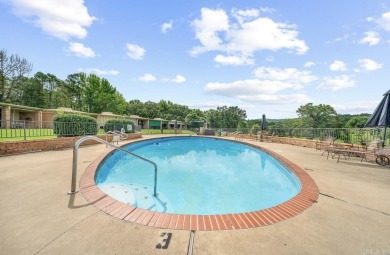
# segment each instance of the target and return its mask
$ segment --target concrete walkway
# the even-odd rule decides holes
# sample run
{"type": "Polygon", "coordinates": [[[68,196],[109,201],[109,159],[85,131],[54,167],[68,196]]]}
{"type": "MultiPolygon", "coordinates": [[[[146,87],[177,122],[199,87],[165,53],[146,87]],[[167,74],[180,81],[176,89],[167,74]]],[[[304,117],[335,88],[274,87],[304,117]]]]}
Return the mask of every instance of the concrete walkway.
{"type": "MultiPolygon", "coordinates": [[[[187,254],[190,240],[190,231],[180,231],[157,229],[121,221],[106,214],[89,205],[80,193],[70,196],[66,193],[70,190],[72,155],[72,150],[64,150],[0,157],[0,254],[187,254]],[[168,235],[163,233],[171,233],[171,239],[166,249],[155,248],[159,245],[163,246],[168,235]]],[[[193,242],[192,254],[390,254],[390,167],[382,167],[372,163],[361,163],[359,159],[340,160],[340,163],[322,156],[320,152],[312,149],[281,144],[252,142],[272,150],[295,162],[308,172],[318,185],[320,192],[318,202],[298,216],[270,226],[244,230],[195,232],[193,242]]],[[[108,149],[103,144],[79,148],[79,177],[90,162],[108,149]]]]}

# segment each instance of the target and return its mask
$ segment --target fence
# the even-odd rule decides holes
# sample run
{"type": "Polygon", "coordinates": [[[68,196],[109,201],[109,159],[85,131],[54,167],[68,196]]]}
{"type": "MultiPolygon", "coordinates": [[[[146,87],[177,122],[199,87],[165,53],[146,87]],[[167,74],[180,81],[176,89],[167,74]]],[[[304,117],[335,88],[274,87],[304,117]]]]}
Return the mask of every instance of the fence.
{"type": "MultiPolygon", "coordinates": [[[[0,139],[4,139],[8,138],[13,139],[22,139],[27,140],[28,138],[41,137],[48,137],[46,138],[61,136],[65,137],[70,136],[79,135],[104,134],[104,123],[99,123],[96,125],[93,123],[76,123],[62,122],[44,121],[40,122],[30,121],[0,121],[0,139]]],[[[110,124],[108,130],[112,131],[116,130],[119,131],[123,128],[129,130],[129,127],[122,124],[110,124]]],[[[139,127],[135,127],[135,131],[139,130],[139,127]]]]}
{"type": "MultiPolygon", "coordinates": [[[[96,127],[94,123],[89,124],[85,123],[58,123],[56,127],[52,121],[45,122],[23,121],[0,121],[0,138],[13,138],[24,139],[36,137],[44,137],[69,136],[74,135],[75,130],[79,131],[78,135],[87,135],[96,131],[97,134],[104,134],[104,123],[98,123],[96,127]],[[85,132],[85,130],[94,130],[91,132],[85,132]],[[86,127],[86,125],[92,125],[92,126],[86,127]]],[[[263,135],[270,136],[283,137],[298,138],[314,140],[323,140],[328,138],[332,138],[340,142],[359,144],[365,144],[375,140],[381,140],[384,132],[384,128],[321,128],[317,129],[311,128],[302,128],[278,129],[270,127],[268,130],[263,131],[263,135]]],[[[214,129],[217,136],[226,133],[230,133],[238,131],[242,132],[244,134],[257,134],[262,131],[258,129],[238,128],[222,128],[218,129],[214,129]]],[[[116,130],[120,131],[122,128],[126,128],[121,124],[112,124],[109,129],[112,131],[116,130]]],[[[387,138],[384,144],[390,144],[390,129],[387,138]]],[[[136,126],[134,131],[139,131],[140,127],[136,126]]],[[[199,131],[199,129],[192,129],[195,133],[199,131]]]]}
{"type": "MultiPolygon", "coordinates": [[[[378,140],[383,140],[384,128],[301,128],[281,129],[271,128],[263,131],[263,135],[270,136],[281,137],[298,138],[314,140],[323,140],[331,138],[339,142],[358,144],[365,145],[371,141],[378,140]]],[[[222,132],[234,132],[239,131],[245,134],[260,134],[262,130],[255,130],[244,128],[232,129],[222,128],[220,129],[216,129],[218,134],[222,134],[222,132]]],[[[390,130],[388,130],[388,135],[386,138],[385,144],[390,144],[390,130]]]]}

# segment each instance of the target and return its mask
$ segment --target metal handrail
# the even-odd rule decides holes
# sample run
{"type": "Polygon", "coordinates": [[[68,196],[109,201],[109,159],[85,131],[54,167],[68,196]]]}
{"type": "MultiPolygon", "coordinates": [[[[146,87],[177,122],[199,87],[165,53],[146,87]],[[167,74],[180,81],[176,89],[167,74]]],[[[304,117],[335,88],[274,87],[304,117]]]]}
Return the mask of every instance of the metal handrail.
{"type": "Polygon", "coordinates": [[[75,144],[73,150],[73,159],[72,174],[71,191],[67,193],[70,194],[74,194],[78,192],[80,190],[76,190],[77,173],[78,165],[77,167],[78,155],[78,149],[79,145],[85,141],[90,140],[94,140],[112,147],[115,149],[136,157],[153,165],[154,167],[154,192],[153,196],[157,198],[157,165],[152,161],[126,150],[121,147],[117,146],[97,137],[93,136],[87,136],[80,138],[75,144]]]}
{"type": "MultiPolygon", "coordinates": [[[[106,132],[106,140],[108,143],[108,135],[112,135],[112,138],[111,143],[117,142],[117,145],[119,141],[127,140],[128,136],[127,134],[116,130],[113,131],[110,131],[106,132]],[[119,140],[115,140],[115,135],[119,135],[119,140]]],[[[106,147],[107,149],[107,144],[106,147]]]]}

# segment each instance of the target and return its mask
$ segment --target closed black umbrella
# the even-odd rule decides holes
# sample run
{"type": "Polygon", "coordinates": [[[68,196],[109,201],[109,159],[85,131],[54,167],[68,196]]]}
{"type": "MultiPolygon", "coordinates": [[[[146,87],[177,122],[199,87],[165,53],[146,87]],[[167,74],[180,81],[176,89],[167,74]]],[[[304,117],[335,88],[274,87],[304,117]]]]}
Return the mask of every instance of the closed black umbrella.
{"type": "Polygon", "coordinates": [[[266,117],[264,113],[262,116],[262,119],[261,130],[266,130],[267,128],[266,117]]]}
{"type": "Polygon", "coordinates": [[[267,129],[266,118],[265,114],[262,115],[261,131],[261,135],[260,140],[263,141],[263,130],[266,130],[267,129]]]}
{"type": "Polygon", "coordinates": [[[389,90],[383,95],[384,97],[375,110],[365,125],[365,127],[385,127],[384,131],[383,140],[383,145],[382,143],[383,146],[386,138],[386,130],[389,125],[390,127],[390,90],[389,90]]]}

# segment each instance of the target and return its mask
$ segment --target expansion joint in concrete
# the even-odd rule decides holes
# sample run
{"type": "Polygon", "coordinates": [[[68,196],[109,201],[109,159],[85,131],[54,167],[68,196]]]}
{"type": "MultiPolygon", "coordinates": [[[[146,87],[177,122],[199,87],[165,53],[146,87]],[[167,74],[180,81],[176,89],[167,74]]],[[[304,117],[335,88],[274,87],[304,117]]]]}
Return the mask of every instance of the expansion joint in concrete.
{"type": "Polygon", "coordinates": [[[67,233],[71,230],[73,229],[78,225],[83,222],[87,219],[95,215],[101,211],[96,211],[96,212],[82,219],[69,228],[53,239],[46,244],[39,250],[35,253],[33,254],[38,254],[42,251],[52,243],[54,242],[61,237],[67,233]]]}
{"type": "Polygon", "coordinates": [[[351,202],[338,198],[335,197],[330,195],[319,192],[320,195],[328,197],[332,199],[333,199],[346,203],[362,208],[375,212],[388,216],[390,216],[390,214],[385,212],[381,211],[371,208],[367,207],[357,204],[351,202]]]}

